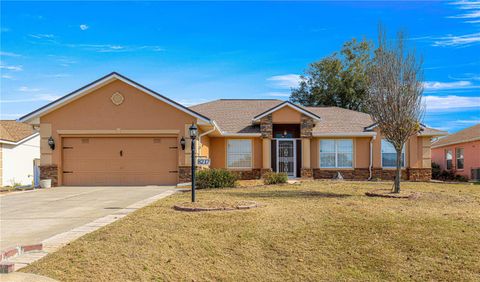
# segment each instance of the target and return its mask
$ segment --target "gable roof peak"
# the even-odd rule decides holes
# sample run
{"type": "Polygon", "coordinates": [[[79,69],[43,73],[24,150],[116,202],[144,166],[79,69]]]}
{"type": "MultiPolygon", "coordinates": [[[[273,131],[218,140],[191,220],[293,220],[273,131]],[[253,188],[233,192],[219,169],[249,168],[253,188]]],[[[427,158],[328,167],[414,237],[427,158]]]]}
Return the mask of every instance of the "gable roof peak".
{"type": "Polygon", "coordinates": [[[37,119],[41,116],[47,113],[57,109],[79,97],[89,94],[96,89],[110,83],[114,79],[119,80],[137,89],[182,111],[193,116],[206,123],[212,123],[211,119],[188,108],[175,101],[168,98],[159,93],[144,86],[119,73],[114,71],[74,91],[69,93],[54,101],[18,119],[21,122],[30,122],[37,119]]]}
{"type": "Polygon", "coordinates": [[[320,116],[319,116],[303,107],[299,105],[293,103],[287,100],[277,105],[258,115],[253,118],[253,122],[259,121],[262,117],[266,116],[282,108],[287,106],[308,116],[312,118],[317,121],[320,120],[320,116]]]}

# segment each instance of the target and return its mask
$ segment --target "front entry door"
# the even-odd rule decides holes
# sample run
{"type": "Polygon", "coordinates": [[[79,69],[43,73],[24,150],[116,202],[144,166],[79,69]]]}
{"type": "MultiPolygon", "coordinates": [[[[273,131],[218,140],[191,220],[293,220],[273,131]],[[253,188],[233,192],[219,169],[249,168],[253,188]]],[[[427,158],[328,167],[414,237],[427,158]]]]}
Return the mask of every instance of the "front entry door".
{"type": "Polygon", "coordinates": [[[290,177],[296,177],[296,144],[295,140],[277,140],[277,172],[284,172],[290,177]]]}

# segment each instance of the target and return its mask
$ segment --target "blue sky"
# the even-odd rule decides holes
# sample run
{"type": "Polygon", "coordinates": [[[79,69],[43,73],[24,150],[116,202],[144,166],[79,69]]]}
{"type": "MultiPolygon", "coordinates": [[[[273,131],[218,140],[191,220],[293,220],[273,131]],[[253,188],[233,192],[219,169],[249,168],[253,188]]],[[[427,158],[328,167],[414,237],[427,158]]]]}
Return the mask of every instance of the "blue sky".
{"type": "Polygon", "coordinates": [[[393,37],[396,30],[403,29],[409,33],[410,42],[424,58],[427,112],[424,122],[429,126],[453,132],[480,122],[480,1],[431,2],[211,2],[177,3],[155,2],[1,2],[1,90],[0,110],[2,119],[15,119],[112,71],[117,71],[144,85],[184,104],[189,105],[219,98],[270,98],[287,99],[291,87],[296,85],[299,76],[309,64],[339,49],[344,42],[354,37],[376,39],[378,21],[382,22],[393,37]]]}

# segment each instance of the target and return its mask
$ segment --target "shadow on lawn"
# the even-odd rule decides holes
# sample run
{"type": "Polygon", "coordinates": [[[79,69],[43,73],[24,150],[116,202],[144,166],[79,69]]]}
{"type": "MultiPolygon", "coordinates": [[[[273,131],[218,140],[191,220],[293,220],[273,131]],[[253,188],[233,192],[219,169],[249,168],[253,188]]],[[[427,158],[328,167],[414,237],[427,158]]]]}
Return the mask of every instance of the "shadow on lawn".
{"type": "Polygon", "coordinates": [[[244,192],[240,193],[236,192],[231,192],[227,194],[236,196],[258,198],[345,198],[353,195],[325,192],[313,191],[291,190],[285,191],[266,191],[244,192]]]}

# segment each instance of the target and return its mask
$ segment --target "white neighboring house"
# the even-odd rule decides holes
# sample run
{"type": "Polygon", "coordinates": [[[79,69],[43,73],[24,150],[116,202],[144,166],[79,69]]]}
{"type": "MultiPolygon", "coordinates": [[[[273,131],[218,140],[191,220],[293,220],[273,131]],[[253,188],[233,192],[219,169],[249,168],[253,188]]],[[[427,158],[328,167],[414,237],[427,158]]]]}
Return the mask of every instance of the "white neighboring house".
{"type": "Polygon", "coordinates": [[[28,185],[32,184],[38,174],[38,170],[34,168],[39,165],[40,153],[40,137],[38,132],[33,130],[32,126],[27,124],[18,122],[14,120],[0,120],[0,186],[11,186],[15,184],[28,185]]]}

